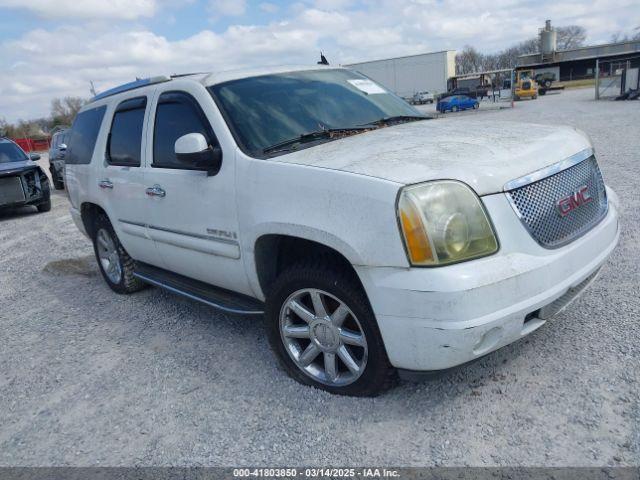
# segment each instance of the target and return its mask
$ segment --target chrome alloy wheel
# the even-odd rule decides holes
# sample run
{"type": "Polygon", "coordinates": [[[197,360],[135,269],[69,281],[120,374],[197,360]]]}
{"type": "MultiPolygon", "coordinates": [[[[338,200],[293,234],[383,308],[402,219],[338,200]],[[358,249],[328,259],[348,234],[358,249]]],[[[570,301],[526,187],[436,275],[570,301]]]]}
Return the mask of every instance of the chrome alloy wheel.
{"type": "Polygon", "coordinates": [[[122,277],[122,269],[116,245],[109,232],[105,229],[99,229],[96,235],[98,257],[104,272],[111,282],[115,284],[119,284],[122,277]]]}
{"type": "Polygon", "coordinates": [[[358,320],[346,304],[327,292],[311,288],[296,291],[287,298],[281,309],[279,321],[280,335],[288,354],[297,366],[307,375],[314,380],[329,386],[344,386],[355,382],[364,372],[367,361],[367,344],[364,332],[358,320]]]}

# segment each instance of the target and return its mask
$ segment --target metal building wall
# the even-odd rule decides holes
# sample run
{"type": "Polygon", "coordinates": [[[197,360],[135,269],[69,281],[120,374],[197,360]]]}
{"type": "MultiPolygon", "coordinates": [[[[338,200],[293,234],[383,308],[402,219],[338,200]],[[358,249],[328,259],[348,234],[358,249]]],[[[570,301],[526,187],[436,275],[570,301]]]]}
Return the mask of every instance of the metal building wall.
{"type": "Polygon", "coordinates": [[[442,51],[417,55],[344,65],[366,75],[395,93],[403,97],[410,97],[418,91],[427,91],[435,93],[447,92],[447,82],[448,78],[455,75],[455,51],[442,51]]]}

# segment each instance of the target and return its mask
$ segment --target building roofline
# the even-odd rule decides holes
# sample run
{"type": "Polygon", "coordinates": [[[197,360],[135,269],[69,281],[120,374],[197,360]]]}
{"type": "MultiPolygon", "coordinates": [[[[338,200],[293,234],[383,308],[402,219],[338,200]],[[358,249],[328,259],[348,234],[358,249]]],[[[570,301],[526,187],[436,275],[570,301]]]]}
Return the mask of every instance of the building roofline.
{"type": "Polygon", "coordinates": [[[431,52],[427,52],[416,54],[387,58],[371,60],[346,64],[341,64],[342,66],[347,67],[369,63],[381,62],[386,61],[392,60],[396,60],[421,56],[452,52],[456,53],[456,50],[450,49],[446,49],[448,50],[443,50],[431,52]]]}
{"type": "MultiPolygon", "coordinates": [[[[609,47],[636,44],[640,44],[640,40],[631,40],[627,41],[601,44],[579,47],[571,49],[559,50],[555,51],[555,53],[575,52],[582,50],[588,50],[592,49],[609,47]]],[[[541,52],[536,52],[517,56],[517,58],[523,58],[533,56],[537,56],[541,55],[541,52]]]]}

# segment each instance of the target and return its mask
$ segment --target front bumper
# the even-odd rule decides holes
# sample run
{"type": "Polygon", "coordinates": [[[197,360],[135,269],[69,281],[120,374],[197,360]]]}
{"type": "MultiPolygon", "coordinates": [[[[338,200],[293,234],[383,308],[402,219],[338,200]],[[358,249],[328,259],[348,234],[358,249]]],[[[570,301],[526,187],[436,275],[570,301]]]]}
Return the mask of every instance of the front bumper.
{"type": "Polygon", "coordinates": [[[503,193],[482,198],[496,226],[502,249],[496,254],[482,259],[439,268],[415,268],[355,267],[364,285],[376,316],[390,361],[397,368],[415,371],[441,370],[468,362],[528,335],[573,301],[594,279],[600,268],[617,244],[619,236],[617,196],[608,188],[609,210],[606,217],[587,234],[562,248],[551,250],[540,247],[523,228],[503,193]]]}
{"type": "Polygon", "coordinates": [[[28,206],[37,206],[48,201],[50,194],[50,188],[48,180],[38,167],[34,167],[8,173],[0,172],[0,188],[8,189],[0,193],[0,209],[10,209],[28,206]]]}

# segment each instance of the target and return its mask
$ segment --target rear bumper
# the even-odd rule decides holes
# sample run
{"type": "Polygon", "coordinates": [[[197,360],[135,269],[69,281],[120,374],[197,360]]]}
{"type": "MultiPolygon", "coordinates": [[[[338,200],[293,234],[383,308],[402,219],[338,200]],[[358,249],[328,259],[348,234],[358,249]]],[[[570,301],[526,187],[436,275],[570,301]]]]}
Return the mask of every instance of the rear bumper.
{"type": "Polygon", "coordinates": [[[600,268],[617,244],[619,236],[617,205],[614,193],[610,191],[610,204],[607,216],[587,234],[563,248],[555,250],[545,250],[538,246],[519,224],[501,194],[484,199],[493,218],[500,227],[497,232],[502,244],[498,254],[478,260],[440,268],[409,268],[356,267],[374,309],[390,361],[397,368],[413,371],[430,371],[450,368],[473,360],[523,337],[537,329],[577,297],[595,278],[600,268]],[[506,230],[518,233],[510,235],[500,235],[506,230]],[[517,221],[509,225],[511,218],[517,221]]]}

